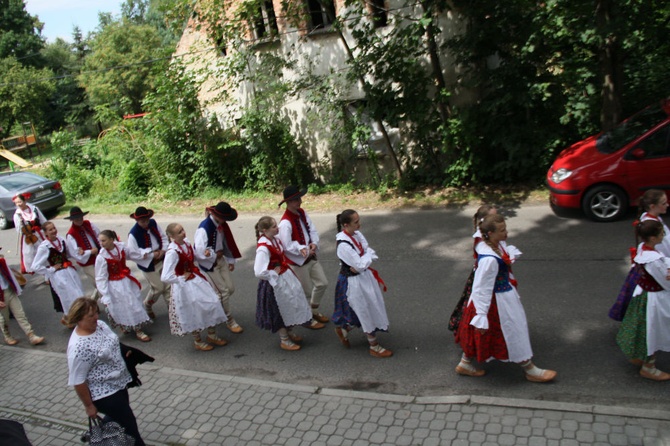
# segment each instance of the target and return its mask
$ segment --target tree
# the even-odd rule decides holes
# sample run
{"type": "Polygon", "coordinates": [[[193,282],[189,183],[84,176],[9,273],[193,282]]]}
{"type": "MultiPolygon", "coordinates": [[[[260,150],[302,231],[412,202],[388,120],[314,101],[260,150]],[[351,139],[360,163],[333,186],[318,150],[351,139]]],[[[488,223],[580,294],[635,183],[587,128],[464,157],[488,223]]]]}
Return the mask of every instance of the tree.
{"type": "Polygon", "coordinates": [[[165,66],[167,50],[161,46],[161,41],[155,28],[148,25],[135,25],[119,19],[105,25],[91,42],[91,53],[86,57],[82,73],[79,79],[85,88],[89,99],[94,107],[105,106],[121,117],[125,113],[142,113],[142,101],[147,93],[152,90],[155,73],[165,66]]]}
{"type": "Polygon", "coordinates": [[[23,122],[32,121],[39,130],[44,129],[47,118],[46,113],[49,108],[49,99],[54,91],[53,72],[47,68],[41,69],[22,65],[14,58],[10,57],[0,60],[0,118],[0,128],[4,129],[6,134],[11,132],[23,122]]]}
{"type": "Polygon", "coordinates": [[[41,32],[43,25],[37,18],[29,15],[25,9],[25,4],[23,0],[0,0],[0,59],[12,57],[19,61],[24,65],[34,66],[39,68],[43,65],[39,53],[44,44],[44,40],[41,36],[41,32]]]}

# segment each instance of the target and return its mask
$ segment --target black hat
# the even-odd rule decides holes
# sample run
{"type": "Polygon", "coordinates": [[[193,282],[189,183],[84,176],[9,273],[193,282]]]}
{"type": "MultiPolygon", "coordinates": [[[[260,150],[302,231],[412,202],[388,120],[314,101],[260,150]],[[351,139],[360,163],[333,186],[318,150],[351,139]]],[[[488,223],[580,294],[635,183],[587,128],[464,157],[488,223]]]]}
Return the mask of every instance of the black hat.
{"type": "Polygon", "coordinates": [[[152,209],[148,209],[142,206],[136,208],[136,211],[132,214],[130,214],[130,218],[132,218],[136,220],[138,220],[142,218],[150,218],[154,215],[154,211],[152,209]]]}
{"type": "Polygon", "coordinates": [[[284,203],[303,196],[308,192],[306,188],[299,190],[297,186],[291,185],[284,189],[283,194],[284,199],[278,204],[278,208],[284,203]]]}
{"type": "Polygon", "coordinates": [[[238,215],[237,211],[233,208],[226,202],[220,202],[215,206],[207,207],[206,210],[217,217],[222,219],[226,221],[233,221],[237,219],[238,215]]]}
{"type": "Polygon", "coordinates": [[[83,212],[81,208],[77,206],[73,206],[70,210],[70,214],[69,217],[65,217],[65,219],[71,220],[79,218],[82,218],[90,212],[86,211],[88,212],[83,212]]]}

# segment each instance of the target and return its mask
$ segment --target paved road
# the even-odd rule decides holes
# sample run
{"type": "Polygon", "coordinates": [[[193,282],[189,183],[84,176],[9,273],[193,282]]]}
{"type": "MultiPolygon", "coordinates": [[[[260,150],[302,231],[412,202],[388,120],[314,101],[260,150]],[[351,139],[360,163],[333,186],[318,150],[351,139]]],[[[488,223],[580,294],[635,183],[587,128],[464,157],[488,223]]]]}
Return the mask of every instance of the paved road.
{"type": "MultiPolygon", "coordinates": [[[[640,378],[635,368],[627,363],[613,341],[618,325],[606,316],[626,273],[627,249],[633,242],[630,220],[602,225],[579,219],[558,219],[544,205],[504,209],[509,218],[510,241],[525,253],[515,267],[529,321],[537,365],[558,370],[557,382],[547,385],[527,384],[517,365],[496,363],[486,364],[487,377],[476,379],[457,376],[453,370],[460,355],[445,324],[471,267],[470,241],[472,208],[431,211],[368,212],[360,210],[364,233],[379,255],[378,269],[390,288],[386,296],[391,326],[390,333],[379,335],[382,343],[396,352],[392,359],[380,360],[368,356],[364,336],[354,336],[350,351],[340,347],[331,326],[321,331],[300,330],[306,339],[304,350],[294,353],[280,351],[276,337],[254,327],[256,281],[252,272],[255,242],[252,228],[260,215],[241,216],[232,226],[244,257],[235,270],[237,289],[232,302],[236,317],[246,331],[236,336],[220,329],[231,344],[208,352],[195,352],[189,339],[169,335],[165,303],[157,304],[158,321],[146,331],[155,339],[140,346],[157,359],[156,366],[252,378],[290,384],[422,397],[471,395],[532,400],[619,406],[668,411],[666,383],[653,383],[640,378]]],[[[37,350],[64,353],[69,333],[58,323],[59,317],[51,309],[48,291],[38,278],[33,278],[25,291],[23,300],[27,313],[48,343],[37,350]]],[[[333,214],[312,215],[324,239],[321,256],[327,275],[335,281],[338,267],[334,252],[335,219],[333,214]]],[[[89,215],[102,228],[116,229],[124,239],[132,219],[89,215]]],[[[1,231],[0,242],[10,263],[17,263],[14,231],[1,231]]],[[[200,218],[155,216],[163,226],[178,220],[192,236],[200,218]]],[[[323,312],[332,312],[333,286],[331,282],[323,312]]],[[[659,367],[670,370],[670,355],[659,356],[659,367]]],[[[60,219],[56,224],[63,234],[69,221],[60,219]]],[[[132,337],[122,337],[123,341],[136,346],[141,344],[132,337]]],[[[17,348],[32,349],[23,339],[17,348]]]]}
{"type": "MultiPolygon", "coordinates": [[[[465,395],[444,397],[382,394],[282,383],[143,364],[140,371],[144,386],[130,390],[132,404],[143,437],[148,444],[165,446],[242,445],[323,445],[346,446],[377,444],[386,445],[524,445],[547,446],[635,445],[658,446],[670,444],[670,412],[595,405],[465,395]]],[[[85,413],[74,392],[63,384],[67,366],[64,354],[0,346],[0,398],[0,417],[22,422],[33,446],[63,446],[76,444],[85,427],[85,413]]]]}

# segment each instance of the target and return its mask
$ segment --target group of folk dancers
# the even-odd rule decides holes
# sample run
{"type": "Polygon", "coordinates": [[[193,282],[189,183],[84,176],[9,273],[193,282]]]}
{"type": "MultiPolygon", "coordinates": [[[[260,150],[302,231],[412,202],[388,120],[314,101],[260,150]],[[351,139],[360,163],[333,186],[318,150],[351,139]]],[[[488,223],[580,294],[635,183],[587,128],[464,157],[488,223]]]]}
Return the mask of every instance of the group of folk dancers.
{"type": "MultiPolygon", "coordinates": [[[[53,223],[45,221],[40,212],[18,198],[16,224],[22,238],[27,235],[22,226],[34,226],[34,219],[43,219],[39,233],[43,240],[33,251],[22,242],[22,268],[33,254],[31,270],[49,278],[56,309],[66,313],[72,301],[83,294],[81,283],[68,258],[74,259],[95,282],[112,324],[127,332],[134,330],[139,341],[151,340],[141,328],[155,318],[151,307],[162,294],[168,304],[171,333],[178,335],[193,334],[195,349],[206,351],[228,343],[217,335],[216,326],[224,323],[233,334],[244,331],[231,314],[230,301],[234,286],[231,274],[240,255],[227,222],[237,219],[237,212],[225,201],[207,208],[207,216],[199,225],[192,246],[181,224],[171,223],[164,232],[153,218],[153,210],[140,207],[130,217],[137,221],[124,245],[111,230],[100,231],[83,217],[88,214],[73,206],[69,218],[73,222],[66,239],[59,237],[53,223]],[[139,282],[130,273],[125,259],[135,261],[151,286],[147,297],[141,301],[139,282]]],[[[507,244],[507,223],[492,205],[484,205],[474,215],[474,267],[448,324],[463,352],[455,371],[460,375],[481,377],[486,371],[475,364],[495,360],[519,363],[528,381],[541,383],[553,381],[558,373],[534,365],[526,316],[518,294],[512,266],[521,253],[516,247],[507,244]]],[[[306,191],[290,185],[283,192],[286,211],[279,222],[268,216],[262,217],[255,226],[257,243],[254,272],[259,281],[257,293],[256,325],[279,335],[281,349],[299,351],[302,337],[292,329],[297,325],[320,330],[329,319],[318,311],[328,281],[319,262],[319,235],[312,221],[300,205],[306,191]]],[[[641,377],[657,381],[670,380],[670,375],[655,368],[655,356],[658,351],[670,351],[670,243],[664,236],[668,230],[659,216],[667,210],[667,197],[663,191],[650,190],[641,199],[642,214],[635,227],[640,243],[633,252],[633,267],[610,314],[612,318],[623,321],[617,337],[618,344],[633,363],[639,364],[641,377]]],[[[371,265],[378,257],[361,232],[360,215],[350,208],[337,215],[337,255],[340,261],[332,321],[341,344],[349,348],[349,332],[359,326],[367,337],[370,355],[381,358],[392,356],[393,352],[379,345],[376,333],[388,331],[389,322],[382,293],[386,285],[371,265]]],[[[0,285],[5,286],[0,273],[0,285]]]]}

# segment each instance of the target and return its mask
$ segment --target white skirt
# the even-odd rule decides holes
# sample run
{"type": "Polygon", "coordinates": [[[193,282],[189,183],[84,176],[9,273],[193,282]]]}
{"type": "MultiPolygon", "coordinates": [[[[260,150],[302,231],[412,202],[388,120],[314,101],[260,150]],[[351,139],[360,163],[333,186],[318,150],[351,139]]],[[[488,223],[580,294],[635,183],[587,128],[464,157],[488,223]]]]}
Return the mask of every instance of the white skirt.
{"type": "Polygon", "coordinates": [[[389,323],[381,288],[378,282],[370,270],[365,270],[357,275],[348,277],[348,282],[347,299],[351,307],[360,321],[362,329],[366,333],[372,333],[376,330],[388,330],[389,323]]]}
{"type": "Polygon", "coordinates": [[[77,272],[74,268],[68,267],[56,271],[50,278],[50,283],[60,300],[65,314],[67,315],[72,304],[77,298],[85,296],[80,278],[77,272]]]}
{"type": "Polygon", "coordinates": [[[305,296],[305,293],[299,280],[291,270],[288,270],[279,276],[277,283],[273,288],[274,293],[278,308],[286,327],[303,324],[312,320],[312,312],[305,296]]]}
{"type": "Polygon", "coordinates": [[[108,293],[101,298],[101,302],[106,305],[109,312],[115,323],[125,329],[137,328],[142,325],[151,321],[147,313],[144,308],[140,292],[140,288],[137,284],[126,277],[120,280],[112,280],[108,281],[108,293]]]}
{"type": "Polygon", "coordinates": [[[171,289],[175,315],[178,323],[184,333],[188,333],[205,329],[227,321],[222,305],[218,296],[210,284],[200,277],[196,275],[192,280],[173,284],[171,289]]]}

